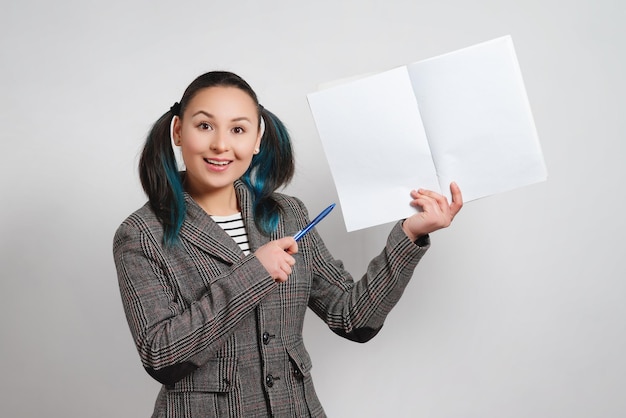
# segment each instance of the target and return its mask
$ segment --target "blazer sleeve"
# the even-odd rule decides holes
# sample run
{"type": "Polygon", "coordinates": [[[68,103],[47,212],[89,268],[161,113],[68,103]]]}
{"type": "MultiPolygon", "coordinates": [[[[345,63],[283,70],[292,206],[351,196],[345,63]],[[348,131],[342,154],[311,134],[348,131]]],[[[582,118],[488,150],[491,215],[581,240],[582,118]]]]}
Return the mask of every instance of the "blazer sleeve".
{"type": "Polygon", "coordinates": [[[386,317],[399,300],[413,274],[415,267],[430,246],[430,240],[428,235],[413,243],[402,231],[402,222],[398,222],[391,230],[384,248],[380,254],[370,261],[366,272],[361,279],[355,282],[350,274],[345,270],[342,262],[333,258],[320,237],[315,231],[307,235],[306,247],[312,254],[312,282],[309,306],[329,327],[335,333],[350,340],[358,342],[367,342],[377,334],[382,327],[386,317]]]}
{"type": "Polygon", "coordinates": [[[221,273],[212,280],[210,290],[188,306],[182,303],[177,293],[173,278],[184,274],[185,266],[177,265],[165,257],[163,248],[149,232],[137,226],[125,223],[115,233],[113,251],[122,299],[128,323],[144,368],[155,379],[165,385],[173,384],[192,372],[213,357],[239,321],[257,306],[263,298],[273,291],[276,285],[255,256],[249,255],[232,265],[229,271],[221,273]]]}

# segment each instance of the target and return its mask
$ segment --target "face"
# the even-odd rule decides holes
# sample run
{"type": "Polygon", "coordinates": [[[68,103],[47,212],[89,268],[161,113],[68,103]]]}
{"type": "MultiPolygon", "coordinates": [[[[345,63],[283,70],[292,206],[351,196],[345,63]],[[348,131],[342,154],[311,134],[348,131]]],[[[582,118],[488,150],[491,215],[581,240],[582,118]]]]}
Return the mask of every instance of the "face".
{"type": "Polygon", "coordinates": [[[181,118],[175,118],[173,133],[175,142],[181,149],[183,159],[187,169],[186,186],[190,194],[199,196],[218,193],[225,190],[232,190],[234,181],[241,177],[247,170],[254,154],[258,152],[260,144],[260,134],[258,126],[258,113],[256,104],[248,94],[242,90],[234,87],[211,87],[199,91],[188,104],[181,118]]]}

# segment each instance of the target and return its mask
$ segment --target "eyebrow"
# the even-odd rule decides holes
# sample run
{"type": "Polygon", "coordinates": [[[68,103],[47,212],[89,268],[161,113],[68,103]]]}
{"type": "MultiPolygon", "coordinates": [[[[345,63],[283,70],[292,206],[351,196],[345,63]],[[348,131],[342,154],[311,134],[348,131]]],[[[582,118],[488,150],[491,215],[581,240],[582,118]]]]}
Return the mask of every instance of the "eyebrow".
{"type": "MultiPolygon", "coordinates": [[[[215,116],[203,110],[200,110],[195,113],[191,116],[193,117],[198,116],[196,115],[202,114],[209,118],[215,118],[215,116]]],[[[243,116],[231,119],[231,122],[248,121],[246,122],[252,123],[250,119],[244,116],[243,116]]]]}

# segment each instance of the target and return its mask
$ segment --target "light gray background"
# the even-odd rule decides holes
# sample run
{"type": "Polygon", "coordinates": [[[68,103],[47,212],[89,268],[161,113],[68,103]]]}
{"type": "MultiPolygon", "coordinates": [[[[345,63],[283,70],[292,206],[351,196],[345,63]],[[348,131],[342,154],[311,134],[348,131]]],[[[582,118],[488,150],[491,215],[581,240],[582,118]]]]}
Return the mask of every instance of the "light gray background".
{"type": "MultiPolygon", "coordinates": [[[[384,70],[508,34],[513,36],[549,172],[549,181],[467,204],[451,228],[433,235],[433,246],[378,338],[362,346],[338,338],[311,314],[306,321],[305,340],[314,361],[313,373],[320,399],[331,417],[621,417],[626,415],[626,292],[624,258],[625,103],[626,7],[620,0],[412,1],[120,1],[12,1],[4,2],[0,19],[0,111],[2,155],[0,182],[0,415],[7,417],[148,417],[158,388],[141,367],[124,318],[111,252],[112,235],[121,221],[145,201],[136,174],[137,157],[149,126],[178,99],[192,78],[212,68],[237,71],[255,87],[263,104],[282,117],[294,137],[298,174],[287,191],[302,198],[314,214],[337,197],[305,97],[317,84],[363,73],[384,70]]],[[[390,225],[347,234],[338,210],[318,227],[332,251],[358,277],[383,244],[390,225]]],[[[381,170],[394,161],[380,161],[381,170]]]]}

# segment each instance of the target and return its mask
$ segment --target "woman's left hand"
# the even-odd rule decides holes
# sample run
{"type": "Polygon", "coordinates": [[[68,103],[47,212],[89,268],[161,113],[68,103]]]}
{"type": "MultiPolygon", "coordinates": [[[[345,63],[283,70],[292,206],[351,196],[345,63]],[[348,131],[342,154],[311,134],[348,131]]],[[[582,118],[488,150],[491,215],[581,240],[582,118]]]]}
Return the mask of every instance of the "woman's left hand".
{"type": "Polygon", "coordinates": [[[456,215],[461,209],[463,205],[462,195],[460,189],[457,184],[453,182],[450,186],[452,201],[450,205],[446,197],[433,191],[421,189],[412,191],[411,195],[414,199],[411,203],[412,206],[420,207],[422,210],[404,221],[402,227],[406,235],[413,241],[420,237],[435,231],[449,226],[456,215]]]}

